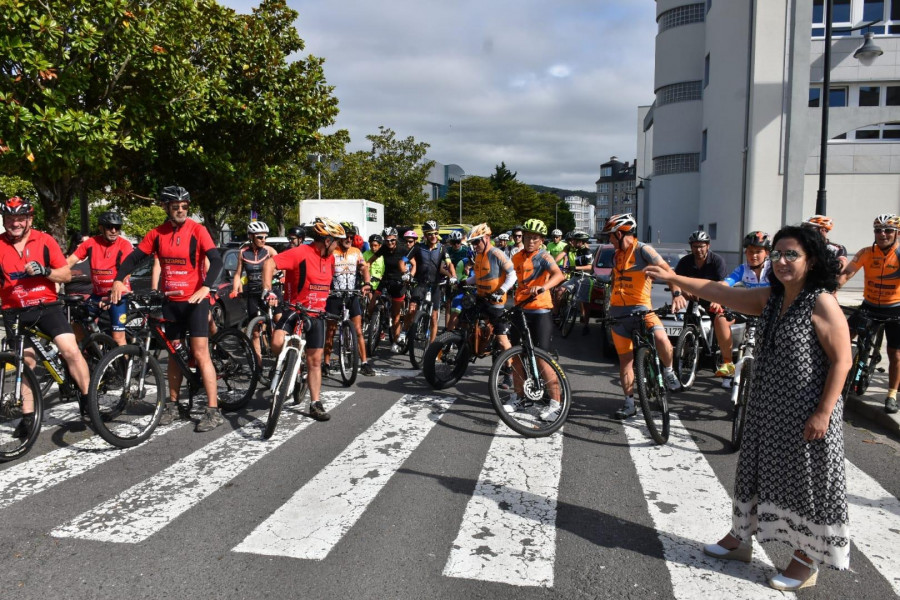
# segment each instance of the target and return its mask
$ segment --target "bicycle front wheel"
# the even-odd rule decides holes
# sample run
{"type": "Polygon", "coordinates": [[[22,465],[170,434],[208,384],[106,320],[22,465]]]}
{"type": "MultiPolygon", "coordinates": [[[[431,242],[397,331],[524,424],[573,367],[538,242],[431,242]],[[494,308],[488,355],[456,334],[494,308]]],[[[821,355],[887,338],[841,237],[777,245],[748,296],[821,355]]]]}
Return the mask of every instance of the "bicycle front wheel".
{"type": "Polygon", "coordinates": [[[444,389],[456,384],[466,371],[470,358],[470,351],[461,334],[455,331],[444,333],[437,337],[433,343],[429,345],[423,357],[423,374],[434,390],[444,389]]]}
{"type": "Polygon", "coordinates": [[[91,375],[88,398],[88,411],[94,428],[101,437],[112,445],[121,448],[133,447],[148,439],[159,423],[166,398],[166,381],[158,361],[148,354],[145,363],[141,356],[142,350],[136,345],[117,346],[102,358],[91,375]]]}
{"type": "Polygon", "coordinates": [[[560,333],[561,337],[566,338],[572,331],[578,312],[578,304],[574,292],[568,292],[564,298],[561,309],[560,322],[560,333]]]}
{"type": "Polygon", "coordinates": [[[383,305],[379,302],[375,307],[371,316],[366,343],[367,356],[372,359],[381,341],[381,336],[385,327],[386,315],[383,305]]]}
{"type": "Polygon", "coordinates": [[[660,380],[662,375],[657,372],[657,366],[653,355],[648,347],[639,347],[635,356],[635,381],[643,414],[652,439],[658,444],[665,444],[669,438],[670,419],[666,386],[660,380]]]}
{"type": "Polygon", "coordinates": [[[411,338],[409,341],[409,353],[411,365],[415,369],[421,368],[424,354],[430,342],[431,310],[420,310],[416,316],[410,334],[411,338]]]}
{"type": "Polygon", "coordinates": [[[700,350],[698,332],[695,326],[691,325],[685,325],[681,331],[675,348],[674,361],[674,370],[684,389],[689,389],[695,380],[699,357],[700,350]]]}
{"type": "Polygon", "coordinates": [[[296,351],[289,351],[287,354],[275,388],[275,392],[269,407],[268,417],[264,429],[263,438],[268,439],[273,435],[284,403],[290,391],[292,380],[296,375],[298,354],[296,351]]]}
{"type": "Polygon", "coordinates": [[[17,381],[19,374],[16,365],[17,361],[14,354],[4,353],[0,355],[0,462],[4,462],[14,460],[26,454],[36,441],[40,433],[43,411],[43,398],[35,375],[27,365],[23,365],[20,393],[17,393],[17,381]],[[29,422],[28,413],[32,415],[29,422]]]}
{"type": "Polygon", "coordinates": [[[359,355],[356,334],[351,322],[347,321],[343,321],[340,325],[337,346],[340,372],[343,385],[347,387],[351,386],[356,380],[359,366],[359,355]]]}
{"type": "Polygon", "coordinates": [[[255,335],[258,336],[260,354],[256,355],[257,365],[261,373],[265,372],[263,369],[270,365],[272,359],[270,355],[270,349],[271,333],[266,316],[257,316],[250,321],[246,329],[246,335],[251,341],[251,345],[255,335]]]}
{"type": "Polygon", "coordinates": [[[493,364],[489,377],[490,397],[495,410],[502,421],[515,432],[526,437],[544,437],[556,432],[565,422],[571,406],[571,395],[568,381],[562,368],[550,354],[539,348],[533,349],[533,357],[523,346],[516,346],[501,353],[493,364]]]}
{"type": "Polygon", "coordinates": [[[739,450],[741,445],[749,399],[749,391],[753,373],[754,359],[747,356],[742,363],[740,379],[737,398],[737,401],[733,408],[732,430],[731,439],[732,446],[735,451],[739,450]]]}
{"type": "Polygon", "coordinates": [[[259,376],[255,354],[248,338],[240,331],[233,328],[220,330],[210,341],[210,355],[216,372],[218,404],[224,411],[235,411],[244,407],[248,402],[255,391],[259,376]]]}

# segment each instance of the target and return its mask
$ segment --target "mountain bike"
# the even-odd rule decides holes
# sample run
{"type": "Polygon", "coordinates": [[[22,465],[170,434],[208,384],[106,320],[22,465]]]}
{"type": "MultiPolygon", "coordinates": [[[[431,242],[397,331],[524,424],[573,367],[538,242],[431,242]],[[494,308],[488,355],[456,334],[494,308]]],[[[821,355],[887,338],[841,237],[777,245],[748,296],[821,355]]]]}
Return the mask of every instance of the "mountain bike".
{"type": "Polygon", "coordinates": [[[251,319],[248,324],[245,330],[245,334],[251,341],[251,346],[258,338],[259,348],[259,353],[256,352],[256,348],[254,346],[254,353],[260,374],[267,373],[273,359],[271,355],[271,338],[276,324],[273,313],[273,307],[267,303],[261,314],[251,319]]]}
{"type": "MultiPolygon", "coordinates": [[[[137,343],[118,347],[105,355],[91,376],[88,408],[98,434],[111,444],[122,448],[132,447],[149,438],[159,422],[166,399],[166,380],[159,362],[151,352],[152,342],[164,348],[187,383],[188,401],[186,406],[180,404],[179,411],[184,415],[190,415],[196,392],[204,390],[202,376],[189,355],[189,340],[171,340],[165,333],[165,321],[161,312],[165,296],[157,293],[131,297],[130,304],[135,313],[141,315],[140,326],[130,331],[137,343]]],[[[216,373],[218,405],[223,411],[235,411],[245,406],[255,390],[259,374],[254,352],[248,338],[236,328],[224,328],[209,339],[209,353],[216,373]]]]}
{"type": "MultiPolygon", "coordinates": [[[[368,357],[373,357],[384,336],[389,345],[397,344],[399,353],[404,354],[408,351],[409,338],[399,339],[394,338],[391,315],[393,301],[386,291],[390,282],[381,282],[385,285],[380,286],[385,292],[375,294],[374,305],[369,322],[366,340],[366,349],[368,357]]],[[[405,291],[403,304],[397,318],[402,322],[409,311],[410,297],[410,289],[416,285],[414,280],[404,284],[405,291]]]]}
{"type": "Polygon", "coordinates": [[[735,371],[732,382],[731,397],[733,408],[731,443],[734,450],[739,450],[741,444],[749,401],[750,389],[753,377],[754,355],[758,319],[754,317],[745,317],[746,321],[743,335],[739,345],[735,363],[735,371]]]}
{"type": "Polygon", "coordinates": [[[293,317],[293,328],[285,337],[284,344],[277,358],[269,389],[273,395],[263,433],[263,439],[269,439],[274,433],[283,405],[287,398],[293,394],[294,405],[300,403],[308,388],[306,373],[305,344],[305,331],[309,325],[309,318],[325,315],[324,312],[307,308],[300,304],[285,304],[282,308],[297,314],[293,317]]]}
{"type": "MultiPolygon", "coordinates": [[[[434,299],[432,293],[432,285],[428,285],[424,298],[418,304],[417,311],[409,331],[407,342],[411,365],[415,369],[421,368],[424,354],[432,340],[432,315],[437,300],[438,310],[442,303],[440,298],[434,299]]],[[[438,285],[438,289],[446,290],[449,279],[444,278],[438,285]]]]}
{"type": "Polygon", "coordinates": [[[529,302],[531,298],[503,312],[502,318],[510,320],[520,334],[520,344],[503,351],[496,358],[489,374],[489,388],[491,400],[495,410],[502,421],[514,431],[526,437],[541,437],[551,435],[564,424],[571,406],[571,395],[568,380],[562,368],[550,353],[534,346],[521,304],[529,302]],[[502,382],[506,373],[512,373],[512,386],[507,386],[502,382]],[[559,403],[559,410],[554,410],[549,404],[553,399],[559,403]],[[506,405],[514,406],[515,410],[508,411],[506,405]]]}
{"type": "Polygon", "coordinates": [[[578,299],[578,291],[580,286],[585,285],[593,286],[593,276],[584,271],[572,271],[568,282],[562,284],[564,289],[559,302],[559,327],[561,337],[566,338],[571,332],[575,323],[581,314],[581,303],[578,299]]]}
{"type": "MultiPolygon", "coordinates": [[[[357,378],[360,358],[355,328],[350,317],[350,305],[354,299],[364,295],[360,290],[347,290],[343,291],[333,291],[330,296],[342,299],[341,315],[328,315],[328,318],[335,318],[338,322],[338,326],[335,332],[336,341],[334,347],[338,354],[338,365],[342,383],[346,387],[351,386],[357,378]]],[[[331,359],[327,356],[326,361],[331,359]]]]}
{"type": "Polygon", "coordinates": [[[684,389],[689,389],[695,381],[697,369],[701,356],[714,358],[713,364],[716,364],[719,350],[712,319],[701,306],[697,300],[689,300],[683,318],[683,325],[675,346],[674,361],[674,370],[684,389]]]}
{"type": "Polygon", "coordinates": [[[845,400],[852,394],[856,396],[861,396],[865,394],[870,384],[872,375],[876,372],[877,366],[882,361],[881,350],[884,339],[884,329],[887,324],[900,321],[900,317],[889,317],[881,316],[865,308],[859,308],[856,312],[855,342],[852,348],[852,364],[843,388],[843,396],[845,400]]]}
{"type": "Polygon", "coordinates": [[[653,441],[658,444],[665,444],[669,438],[670,422],[668,392],[663,376],[663,368],[658,355],[653,334],[648,328],[645,317],[650,314],[664,315],[669,313],[671,306],[665,305],[657,309],[639,311],[620,317],[609,317],[603,320],[609,322],[626,322],[630,324],[637,319],[638,325],[630,329],[634,351],[634,369],[635,385],[646,424],[653,441]]]}

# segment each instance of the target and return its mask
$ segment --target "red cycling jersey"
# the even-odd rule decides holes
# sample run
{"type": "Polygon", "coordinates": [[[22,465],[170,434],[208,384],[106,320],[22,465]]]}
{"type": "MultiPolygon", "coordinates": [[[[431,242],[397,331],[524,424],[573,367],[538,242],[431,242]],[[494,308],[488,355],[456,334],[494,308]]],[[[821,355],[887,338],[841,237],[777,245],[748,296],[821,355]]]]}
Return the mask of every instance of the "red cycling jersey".
{"type": "Polygon", "coordinates": [[[177,228],[169,221],[148,232],[137,248],[146,254],[156,254],[159,259],[161,267],[161,290],[167,294],[174,292],[169,299],[173,301],[186,301],[198,290],[202,287],[205,274],[205,253],[215,248],[212,238],[205,227],[188,218],[183,225],[177,228]]]}
{"type": "Polygon", "coordinates": [[[334,255],[330,254],[326,257],[321,257],[315,245],[309,244],[289,249],[276,255],[274,261],[277,268],[285,271],[284,297],[287,302],[299,303],[311,309],[324,310],[330,291],[334,270],[334,255]]]}
{"type": "MultiPolygon", "coordinates": [[[[108,294],[112,286],[118,268],[125,258],[129,256],[133,249],[132,243],[120,235],[111,245],[102,235],[98,235],[80,244],[73,253],[80,261],[88,258],[91,271],[91,277],[93,288],[93,294],[102,296],[108,294]]],[[[126,290],[131,291],[130,283],[126,280],[126,290]]]]}
{"type": "Polygon", "coordinates": [[[25,265],[30,262],[35,261],[46,267],[54,269],[66,266],[66,260],[56,240],[48,234],[32,229],[28,234],[28,238],[20,255],[6,234],[0,235],[0,305],[3,309],[27,307],[57,300],[56,284],[46,277],[34,277],[26,274],[25,265]]]}

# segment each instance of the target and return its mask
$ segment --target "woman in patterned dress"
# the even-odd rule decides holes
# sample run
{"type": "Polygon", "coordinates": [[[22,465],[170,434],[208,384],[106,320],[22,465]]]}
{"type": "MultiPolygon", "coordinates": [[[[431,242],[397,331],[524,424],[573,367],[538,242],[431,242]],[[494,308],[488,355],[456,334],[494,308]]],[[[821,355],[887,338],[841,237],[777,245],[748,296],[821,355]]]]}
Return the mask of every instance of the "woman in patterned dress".
{"type": "Polygon", "coordinates": [[[703,547],[706,554],[720,559],[750,561],[752,553],[751,539],[754,534],[759,542],[782,541],[796,550],[786,569],[768,581],[775,590],[794,590],[815,585],[819,564],[841,570],[849,568],[849,529],[847,513],[842,426],[842,388],[851,364],[851,346],[845,318],[833,294],[840,265],[828,251],[822,238],[806,228],[788,226],[776,233],[771,258],[774,276],[771,288],[737,289],[710,282],[678,276],[652,265],[645,270],[652,278],[671,282],[689,292],[747,314],[761,315],[757,340],[762,340],[757,352],[744,435],[737,466],[731,531],[717,543],[703,547]]]}

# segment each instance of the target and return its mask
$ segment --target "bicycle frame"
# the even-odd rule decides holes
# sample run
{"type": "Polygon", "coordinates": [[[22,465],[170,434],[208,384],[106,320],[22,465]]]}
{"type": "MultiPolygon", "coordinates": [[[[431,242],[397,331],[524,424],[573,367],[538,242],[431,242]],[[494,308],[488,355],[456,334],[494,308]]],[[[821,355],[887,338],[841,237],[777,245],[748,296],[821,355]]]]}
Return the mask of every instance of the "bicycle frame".
{"type": "Polygon", "coordinates": [[[293,391],[301,366],[302,355],[305,349],[306,341],[303,335],[303,311],[295,308],[291,306],[290,310],[300,313],[293,330],[290,334],[286,335],[282,349],[277,358],[275,367],[269,388],[270,393],[274,394],[286,359],[289,353],[293,352],[297,352],[296,370],[291,378],[287,394],[290,395],[293,391]]]}
{"type": "Polygon", "coordinates": [[[756,333],[757,325],[755,319],[748,319],[745,325],[744,334],[738,350],[740,358],[735,363],[735,371],[733,378],[731,392],[731,398],[732,404],[737,404],[740,387],[741,377],[743,367],[746,361],[754,359],[754,352],[756,341],[756,333]]]}

